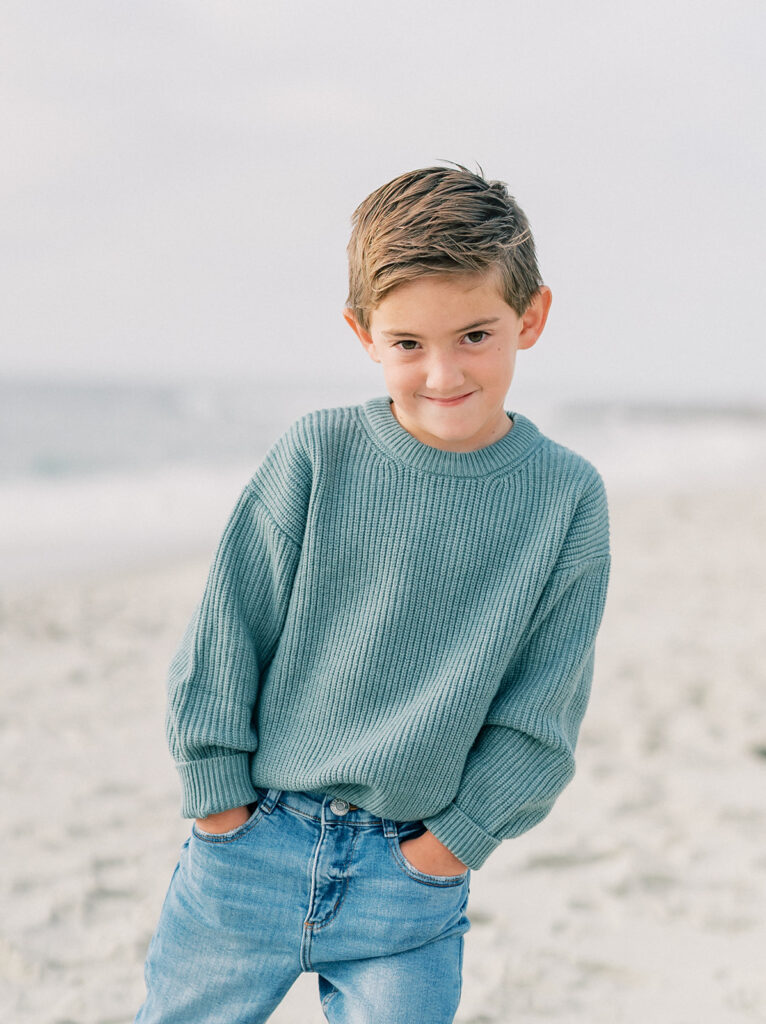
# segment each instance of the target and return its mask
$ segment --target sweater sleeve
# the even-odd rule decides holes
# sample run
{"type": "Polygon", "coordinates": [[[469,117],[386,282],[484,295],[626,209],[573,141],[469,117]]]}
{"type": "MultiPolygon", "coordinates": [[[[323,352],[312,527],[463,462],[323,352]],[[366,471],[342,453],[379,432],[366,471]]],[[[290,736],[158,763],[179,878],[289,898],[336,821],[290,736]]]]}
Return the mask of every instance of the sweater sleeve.
{"type": "Polygon", "coordinates": [[[477,870],[502,840],[517,836],[541,822],[574,774],[574,747],[590,693],[594,664],[595,639],[603,615],[610,569],[606,502],[600,477],[592,497],[585,499],[579,513],[573,518],[559,557],[534,609],[525,638],[510,662],[467,757],[455,798],[438,813],[423,822],[466,866],[477,870]]]}
{"type": "Polygon", "coordinates": [[[268,452],[253,478],[245,486],[228,520],[209,571],[204,591],[169,668],[166,731],[170,750],[178,768],[182,786],[182,816],[202,817],[256,800],[249,770],[251,756],[258,746],[254,712],[261,676],[272,658],[283,627],[301,549],[311,485],[311,467],[294,425],[268,452]]]}

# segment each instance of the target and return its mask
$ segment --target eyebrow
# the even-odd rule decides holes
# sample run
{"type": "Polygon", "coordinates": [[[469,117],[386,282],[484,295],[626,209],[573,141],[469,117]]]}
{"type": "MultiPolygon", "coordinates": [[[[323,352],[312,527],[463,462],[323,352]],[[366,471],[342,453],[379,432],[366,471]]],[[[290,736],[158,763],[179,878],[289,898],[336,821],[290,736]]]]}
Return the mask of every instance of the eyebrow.
{"type": "MultiPolygon", "coordinates": [[[[465,333],[481,326],[487,325],[499,321],[500,317],[487,318],[458,329],[455,333],[465,333]]],[[[414,332],[402,331],[385,331],[381,332],[384,337],[398,337],[416,339],[420,340],[420,336],[414,332]]]]}

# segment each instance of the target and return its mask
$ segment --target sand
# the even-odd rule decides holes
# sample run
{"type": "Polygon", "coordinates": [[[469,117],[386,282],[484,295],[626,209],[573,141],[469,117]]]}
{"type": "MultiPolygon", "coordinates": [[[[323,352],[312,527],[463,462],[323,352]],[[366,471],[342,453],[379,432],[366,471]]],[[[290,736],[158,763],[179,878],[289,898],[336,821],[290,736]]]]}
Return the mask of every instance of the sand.
{"type": "MultiPolygon", "coordinates": [[[[521,838],[504,843],[472,878],[460,1024],[502,1022],[721,1024],[766,1020],[766,848],[766,490],[727,485],[724,491],[712,487],[610,492],[614,553],[611,589],[599,643],[592,701],[581,735],[577,776],[546,821],[521,838]]],[[[162,733],[166,667],[205,582],[208,556],[144,569],[6,591],[0,602],[3,714],[0,723],[4,804],[1,859],[0,1018],[18,1024],[128,1024],[143,997],[142,960],[188,823],[179,818],[179,789],[162,733]]],[[[321,1024],[315,975],[302,977],[272,1018],[278,1024],[321,1024]]]]}

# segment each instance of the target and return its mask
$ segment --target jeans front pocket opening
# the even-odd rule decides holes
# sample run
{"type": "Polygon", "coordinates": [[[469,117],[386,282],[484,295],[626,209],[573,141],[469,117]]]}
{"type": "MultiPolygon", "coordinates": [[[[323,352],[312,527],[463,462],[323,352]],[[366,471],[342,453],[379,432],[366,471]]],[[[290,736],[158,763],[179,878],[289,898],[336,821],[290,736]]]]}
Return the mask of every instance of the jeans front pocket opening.
{"type": "Polygon", "coordinates": [[[434,875],[420,871],[404,855],[400,847],[400,841],[416,837],[426,831],[424,826],[420,831],[407,829],[405,834],[390,835],[388,839],[394,859],[400,869],[411,879],[421,884],[435,887],[448,888],[460,885],[466,882],[469,876],[469,869],[457,875],[434,875]]]}
{"type": "Polygon", "coordinates": [[[203,842],[212,844],[233,842],[239,839],[254,828],[262,816],[261,800],[259,799],[255,807],[247,820],[232,830],[222,833],[210,833],[200,829],[195,821],[192,825],[192,835],[197,839],[203,842]]]}

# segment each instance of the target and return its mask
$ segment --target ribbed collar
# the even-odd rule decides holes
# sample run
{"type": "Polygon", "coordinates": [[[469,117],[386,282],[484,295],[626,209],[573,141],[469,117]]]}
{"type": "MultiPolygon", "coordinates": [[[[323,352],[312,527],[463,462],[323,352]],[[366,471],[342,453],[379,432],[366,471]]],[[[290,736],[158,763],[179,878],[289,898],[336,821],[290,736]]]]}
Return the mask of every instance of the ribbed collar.
{"type": "Polygon", "coordinates": [[[386,395],[372,398],[362,404],[362,421],[374,441],[399,462],[425,472],[463,477],[482,477],[497,471],[509,470],[525,459],[541,443],[542,435],[533,422],[518,412],[506,412],[513,422],[512,428],[499,440],[482,448],[466,452],[453,452],[437,448],[420,441],[403,428],[391,411],[391,398],[386,395]]]}

